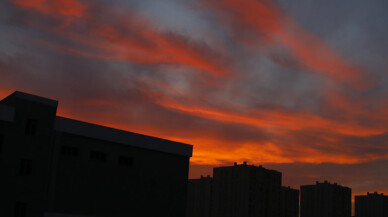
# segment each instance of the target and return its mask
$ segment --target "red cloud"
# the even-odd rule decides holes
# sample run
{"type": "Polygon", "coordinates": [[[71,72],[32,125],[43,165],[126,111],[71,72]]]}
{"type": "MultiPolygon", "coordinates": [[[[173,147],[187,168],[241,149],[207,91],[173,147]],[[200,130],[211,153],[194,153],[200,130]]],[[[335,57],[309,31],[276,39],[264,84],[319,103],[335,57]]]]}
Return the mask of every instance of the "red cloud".
{"type": "Polygon", "coordinates": [[[85,3],[81,3],[76,0],[54,0],[56,1],[48,0],[13,0],[13,3],[21,7],[29,8],[38,12],[54,16],[63,15],[67,16],[82,17],[87,6],[85,3]]]}
{"type": "Polygon", "coordinates": [[[122,13],[108,6],[95,3],[82,3],[76,0],[58,0],[54,1],[34,0],[13,0],[13,3],[21,8],[35,13],[37,17],[27,21],[29,24],[64,38],[71,41],[77,45],[73,47],[68,45],[58,44],[40,40],[41,43],[57,49],[61,52],[93,58],[109,60],[127,61],[142,64],[181,64],[189,67],[206,71],[214,75],[226,75],[231,73],[230,66],[232,65],[223,60],[224,53],[215,51],[206,44],[196,42],[184,36],[173,33],[166,33],[161,31],[139,14],[133,13],[122,13]],[[56,21],[58,25],[49,27],[44,23],[42,24],[47,16],[56,21]]]}

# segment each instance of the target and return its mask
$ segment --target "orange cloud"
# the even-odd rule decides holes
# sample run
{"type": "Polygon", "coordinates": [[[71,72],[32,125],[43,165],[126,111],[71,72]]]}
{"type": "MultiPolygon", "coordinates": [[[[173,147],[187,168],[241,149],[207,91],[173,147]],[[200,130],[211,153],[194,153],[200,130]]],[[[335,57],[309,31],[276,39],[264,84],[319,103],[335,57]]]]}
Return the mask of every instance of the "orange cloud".
{"type": "MultiPolygon", "coordinates": [[[[150,91],[145,91],[153,98],[155,102],[164,107],[187,113],[195,116],[218,121],[235,123],[249,125],[249,126],[263,128],[269,131],[280,133],[285,130],[299,130],[309,128],[318,128],[323,130],[336,132],[347,135],[368,136],[382,134],[388,130],[384,125],[378,125],[374,128],[370,126],[360,126],[354,122],[343,122],[343,120],[334,120],[328,119],[306,112],[292,112],[284,110],[268,109],[259,109],[244,113],[238,112],[224,111],[220,109],[206,108],[197,104],[188,105],[182,104],[175,100],[150,91]]],[[[245,108],[249,110],[253,109],[245,108]]]]}
{"type": "Polygon", "coordinates": [[[40,0],[13,0],[14,4],[24,9],[35,12],[39,16],[49,16],[60,23],[55,27],[48,27],[44,24],[40,23],[39,17],[32,21],[28,21],[30,24],[71,41],[78,45],[73,47],[68,45],[58,45],[52,42],[45,42],[51,44],[50,47],[55,48],[62,52],[94,58],[109,60],[127,61],[142,64],[181,64],[193,68],[209,72],[215,75],[226,75],[231,73],[230,66],[232,65],[219,57],[226,54],[219,51],[215,51],[207,45],[193,41],[186,37],[173,33],[164,33],[159,30],[145,18],[138,14],[134,13],[122,13],[106,5],[100,5],[96,3],[82,3],[76,0],[67,1],[67,0],[50,1],[40,0]],[[109,21],[105,21],[100,18],[101,14],[107,17],[109,21]]]}

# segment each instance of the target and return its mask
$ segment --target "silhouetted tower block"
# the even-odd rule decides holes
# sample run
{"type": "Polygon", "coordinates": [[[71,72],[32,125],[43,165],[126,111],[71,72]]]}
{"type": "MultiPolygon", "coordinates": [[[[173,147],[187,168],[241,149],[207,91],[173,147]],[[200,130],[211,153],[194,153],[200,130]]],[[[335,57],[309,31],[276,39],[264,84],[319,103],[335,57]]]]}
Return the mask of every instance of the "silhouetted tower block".
{"type": "Polygon", "coordinates": [[[141,217],[160,216],[181,217],[186,215],[187,186],[189,162],[192,152],[192,146],[167,140],[101,126],[56,116],[58,101],[52,100],[20,92],[16,92],[0,101],[0,217],[41,217],[45,215],[52,216],[78,216],[121,217],[134,216],[141,217]]]}
{"type": "Polygon", "coordinates": [[[372,194],[368,192],[367,195],[357,196],[355,196],[355,217],[388,217],[388,196],[381,194],[379,194],[376,192],[372,194]]]}
{"type": "Polygon", "coordinates": [[[269,170],[259,166],[247,165],[245,161],[244,164],[238,165],[236,162],[233,166],[213,168],[213,193],[212,216],[216,217],[279,217],[279,208],[280,202],[279,200],[281,184],[281,173],[273,170],[269,170]]]}
{"type": "Polygon", "coordinates": [[[316,182],[316,185],[311,185],[301,186],[301,196],[300,211],[301,217],[351,217],[351,189],[347,187],[340,186],[335,183],[331,184],[326,181],[322,183],[316,182]]]}
{"type": "Polygon", "coordinates": [[[282,187],[280,191],[280,212],[279,216],[282,217],[299,217],[299,190],[293,189],[289,187],[282,187]]]}
{"type": "Polygon", "coordinates": [[[212,183],[213,179],[210,176],[204,177],[202,175],[200,179],[190,179],[188,183],[188,192],[187,213],[186,217],[211,217],[212,195],[212,183]]]}

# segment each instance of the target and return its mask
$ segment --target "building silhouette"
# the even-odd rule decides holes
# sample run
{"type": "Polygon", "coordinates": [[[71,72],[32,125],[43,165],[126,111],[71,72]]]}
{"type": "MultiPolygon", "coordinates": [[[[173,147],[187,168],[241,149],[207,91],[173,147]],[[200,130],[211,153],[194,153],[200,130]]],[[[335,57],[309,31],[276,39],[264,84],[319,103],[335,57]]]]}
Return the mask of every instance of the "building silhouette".
{"type": "Polygon", "coordinates": [[[280,196],[280,201],[279,216],[282,217],[299,217],[299,190],[293,189],[289,187],[281,187],[280,196]]]}
{"type": "Polygon", "coordinates": [[[234,166],[219,167],[213,168],[213,180],[210,177],[192,180],[189,180],[189,192],[188,207],[193,211],[186,216],[191,217],[200,217],[202,213],[210,213],[209,216],[216,217],[284,217],[288,216],[293,217],[298,217],[299,203],[299,191],[281,187],[281,178],[282,174],[278,171],[265,169],[261,166],[257,167],[244,162],[243,164],[234,163],[234,166]],[[287,209],[291,211],[285,215],[286,210],[281,209],[287,209]],[[209,195],[212,197],[208,200],[209,195]],[[211,190],[208,189],[211,185],[211,190]],[[295,191],[297,196],[295,198],[295,191]]]}
{"type": "Polygon", "coordinates": [[[300,209],[300,216],[303,217],[351,217],[351,188],[341,186],[336,183],[332,184],[326,181],[322,183],[316,182],[316,185],[309,185],[301,186],[300,209]]]}
{"type": "Polygon", "coordinates": [[[388,196],[387,196],[383,194],[378,194],[377,192],[373,193],[368,192],[367,195],[363,195],[355,196],[355,217],[388,217],[388,196]]]}
{"type": "Polygon", "coordinates": [[[200,179],[190,179],[188,183],[188,192],[187,213],[186,217],[211,217],[212,199],[212,186],[213,180],[210,176],[204,177],[202,175],[200,179]]]}
{"type": "Polygon", "coordinates": [[[16,92],[0,101],[0,170],[1,174],[0,185],[0,216],[13,217],[74,216],[92,216],[109,217],[138,216],[142,217],[159,216],[183,217],[186,213],[187,183],[189,162],[192,152],[192,146],[162,139],[124,131],[56,116],[58,102],[44,98],[20,92],[16,92]]]}

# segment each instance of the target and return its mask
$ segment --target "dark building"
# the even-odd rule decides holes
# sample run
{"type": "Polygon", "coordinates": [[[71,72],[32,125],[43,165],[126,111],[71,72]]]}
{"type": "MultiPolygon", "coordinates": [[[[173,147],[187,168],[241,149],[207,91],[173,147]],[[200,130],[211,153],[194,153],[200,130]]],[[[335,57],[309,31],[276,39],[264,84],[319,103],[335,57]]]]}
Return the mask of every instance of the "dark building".
{"type": "Polygon", "coordinates": [[[219,217],[299,217],[299,191],[281,186],[281,178],[282,174],[278,171],[265,169],[261,166],[248,165],[245,161],[243,164],[234,163],[234,166],[218,167],[213,169],[213,179],[209,177],[189,180],[188,195],[188,212],[187,217],[200,217],[204,216],[219,217]]]}
{"type": "Polygon", "coordinates": [[[381,194],[379,194],[376,192],[372,194],[368,192],[367,195],[357,196],[355,196],[355,217],[388,217],[388,196],[381,194]]]}
{"type": "Polygon", "coordinates": [[[278,171],[265,169],[261,166],[257,167],[252,165],[247,165],[245,161],[244,164],[239,165],[236,163],[232,166],[214,168],[213,173],[213,194],[212,217],[252,217],[256,216],[267,217],[275,217],[279,216],[279,193],[281,186],[281,178],[282,174],[278,171]]]}
{"type": "Polygon", "coordinates": [[[254,217],[258,216],[263,217],[285,217],[287,216],[298,217],[299,203],[299,195],[295,197],[295,190],[288,188],[284,190],[281,186],[281,173],[274,170],[270,170],[266,169],[261,166],[257,167],[252,165],[247,165],[245,161],[244,164],[239,165],[236,163],[232,166],[214,168],[213,173],[213,180],[209,177],[199,179],[189,180],[188,209],[192,213],[188,213],[188,217],[206,216],[219,217],[254,217]],[[287,209],[291,212],[283,216],[286,211],[281,209],[287,209]]]}
{"type": "Polygon", "coordinates": [[[211,217],[212,195],[212,183],[213,179],[210,176],[204,177],[202,175],[200,179],[190,179],[188,183],[188,190],[187,213],[186,217],[211,217]]]}
{"type": "Polygon", "coordinates": [[[0,101],[0,216],[13,217],[74,216],[94,216],[107,217],[140,216],[148,217],[153,216],[166,216],[181,217],[186,215],[187,183],[189,162],[192,152],[192,146],[157,138],[119,130],[56,116],[58,102],[56,101],[20,92],[16,92],[0,101]]]}
{"type": "Polygon", "coordinates": [[[280,194],[280,212],[279,216],[282,217],[299,217],[299,190],[293,189],[289,187],[281,187],[280,194]]]}
{"type": "Polygon", "coordinates": [[[351,189],[347,187],[340,186],[335,183],[331,184],[326,181],[322,183],[316,182],[316,185],[309,185],[301,186],[301,191],[300,216],[303,217],[351,217],[351,189]]]}

